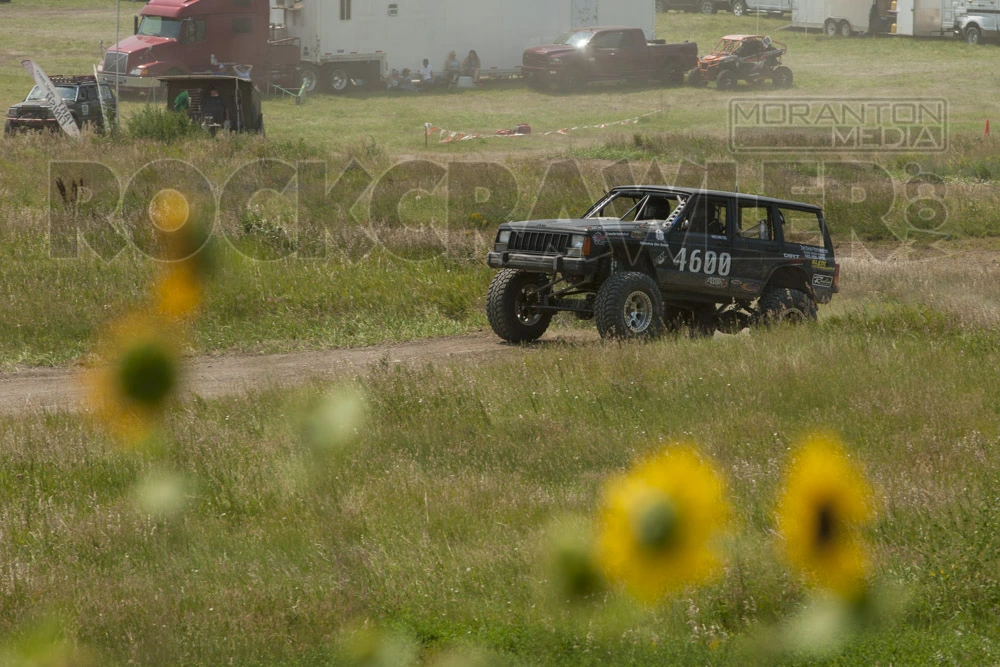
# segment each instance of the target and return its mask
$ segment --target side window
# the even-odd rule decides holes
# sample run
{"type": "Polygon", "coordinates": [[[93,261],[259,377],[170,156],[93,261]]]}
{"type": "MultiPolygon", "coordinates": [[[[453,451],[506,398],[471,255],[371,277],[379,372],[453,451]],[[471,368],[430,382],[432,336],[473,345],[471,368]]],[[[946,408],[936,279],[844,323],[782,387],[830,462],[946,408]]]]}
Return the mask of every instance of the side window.
{"type": "Polygon", "coordinates": [[[820,225],[819,216],[815,211],[805,211],[788,208],[779,207],[778,212],[779,217],[778,221],[781,225],[784,242],[806,246],[812,246],[820,248],[826,248],[820,225]]]}
{"type": "Polygon", "coordinates": [[[252,21],[250,18],[242,17],[233,18],[233,33],[238,34],[247,34],[252,32],[252,21]]]}
{"type": "Polygon", "coordinates": [[[635,51],[643,49],[645,45],[645,37],[640,30],[632,30],[624,33],[624,38],[622,44],[624,48],[635,51]]]}
{"type": "Polygon", "coordinates": [[[773,224],[770,208],[753,203],[740,202],[739,209],[739,237],[745,239],[771,241],[775,239],[773,224]]]}
{"type": "MultiPolygon", "coordinates": [[[[187,43],[196,42],[201,42],[205,41],[206,33],[206,21],[202,19],[186,19],[183,31],[182,41],[187,43]]],[[[235,23],[234,30],[235,32],[235,23]]]]}
{"type": "Polygon", "coordinates": [[[114,100],[113,92],[110,87],[106,85],[101,85],[101,95],[105,102],[110,102],[114,100]]]}
{"type": "Polygon", "coordinates": [[[696,203],[695,207],[688,219],[689,223],[687,231],[692,234],[727,235],[729,225],[727,213],[727,201],[721,198],[707,197],[700,197],[696,203]]]}
{"type": "Polygon", "coordinates": [[[622,40],[622,32],[618,31],[612,31],[599,34],[591,41],[591,45],[595,48],[608,49],[618,48],[621,44],[622,40]]]}

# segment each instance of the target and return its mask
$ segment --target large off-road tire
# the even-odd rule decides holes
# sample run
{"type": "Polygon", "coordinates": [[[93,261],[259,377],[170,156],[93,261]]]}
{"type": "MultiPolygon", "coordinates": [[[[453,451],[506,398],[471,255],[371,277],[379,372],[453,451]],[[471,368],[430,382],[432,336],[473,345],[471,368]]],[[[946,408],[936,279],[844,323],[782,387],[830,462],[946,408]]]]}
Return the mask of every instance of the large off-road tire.
{"type": "Polygon", "coordinates": [[[737,76],[735,72],[731,70],[726,70],[719,73],[716,81],[718,90],[731,90],[735,88],[737,83],[737,76]]]}
{"type": "Polygon", "coordinates": [[[535,300],[533,294],[538,287],[548,282],[546,275],[511,269],[502,269],[493,279],[488,289],[486,301],[486,312],[491,328],[501,338],[512,343],[530,342],[537,339],[547,330],[553,314],[533,311],[530,307],[535,300]]]}
{"type": "Polygon", "coordinates": [[[690,70],[688,74],[688,84],[693,87],[699,88],[707,86],[707,81],[701,73],[698,67],[695,67],[690,70]]]}
{"type": "Polygon", "coordinates": [[[347,70],[341,66],[334,66],[327,70],[326,74],[329,90],[335,94],[339,94],[348,91],[352,85],[352,80],[347,70]]]}
{"type": "Polygon", "coordinates": [[[968,44],[973,45],[977,45],[981,43],[982,36],[979,27],[975,25],[970,25],[965,32],[965,39],[968,44]]]}
{"type": "Polygon", "coordinates": [[[834,37],[838,35],[838,27],[837,22],[831,19],[827,19],[824,24],[824,34],[830,37],[834,37]]]}
{"type": "Polygon", "coordinates": [[[791,69],[786,66],[778,66],[772,74],[772,81],[774,86],[780,88],[790,88],[793,83],[793,74],[791,69]]]}
{"type": "Polygon", "coordinates": [[[817,320],[817,307],[815,301],[806,293],[800,290],[785,288],[766,288],[759,300],[757,309],[760,322],[766,326],[786,322],[794,324],[817,320]]]}
{"type": "Polygon", "coordinates": [[[747,12],[747,8],[746,3],[742,0],[735,0],[732,5],[732,11],[735,16],[744,16],[747,12]]]}
{"type": "Polygon", "coordinates": [[[683,67],[678,63],[666,63],[661,69],[659,73],[659,78],[662,84],[670,86],[678,86],[683,85],[685,73],[683,67]]]}
{"type": "Polygon", "coordinates": [[[638,272],[619,272],[611,275],[598,290],[595,303],[595,321],[599,335],[603,338],[633,339],[652,338],[660,334],[663,324],[663,306],[661,293],[654,280],[646,274],[638,272]]]}

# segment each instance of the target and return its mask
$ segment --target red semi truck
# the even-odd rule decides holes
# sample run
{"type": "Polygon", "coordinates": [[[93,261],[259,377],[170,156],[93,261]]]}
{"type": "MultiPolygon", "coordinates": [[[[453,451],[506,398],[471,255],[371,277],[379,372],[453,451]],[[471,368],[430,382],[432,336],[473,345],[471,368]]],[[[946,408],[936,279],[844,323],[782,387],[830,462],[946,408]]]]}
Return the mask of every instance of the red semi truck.
{"type": "Polygon", "coordinates": [[[101,81],[113,87],[117,83],[123,91],[147,91],[161,86],[156,77],[192,74],[234,74],[251,77],[262,89],[270,83],[291,86],[297,84],[300,47],[298,39],[271,40],[269,0],[150,0],[136,17],[133,36],[124,39],[107,50],[98,70],[101,81]]]}

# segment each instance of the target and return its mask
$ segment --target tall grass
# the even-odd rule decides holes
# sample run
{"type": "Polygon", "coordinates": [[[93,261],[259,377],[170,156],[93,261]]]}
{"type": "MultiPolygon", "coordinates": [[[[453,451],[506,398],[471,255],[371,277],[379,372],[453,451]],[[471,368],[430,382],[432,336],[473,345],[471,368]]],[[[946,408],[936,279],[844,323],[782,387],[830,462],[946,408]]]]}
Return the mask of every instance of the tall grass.
{"type": "MultiPolygon", "coordinates": [[[[244,397],[187,404],[174,415],[156,457],[119,451],[72,415],[59,413],[6,419],[0,427],[6,464],[0,474],[0,562],[4,563],[0,636],[16,637],[34,627],[33,619],[60,618],[69,637],[111,663],[310,664],[335,660],[360,627],[381,628],[409,638],[429,662],[457,647],[476,646],[506,664],[648,664],[680,661],[743,665],[770,630],[806,604],[806,590],[769,547],[779,472],[796,440],[812,429],[834,429],[842,435],[878,490],[877,522],[872,532],[877,587],[901,590],[906,601],[893,616],[828,658],[831,663],[991,660],[1000,587],[995,511],[998,392],[991,288],[980,294],[964,320],[935,307],[933,297],[911,300],[878,290],[889,275],[859,264],[849,269],[877,294],[858,310],[839,312],[812,326],[693,341],[674,337],[650,344],[542,344],[522,354],[468,366],[379,366],[362,384],[368,418],[355,444],[334,458],[320,458],[303,443],[299,419],[320,389],[254,392],[244,397]],[[615,594],[574,612],[552,602],[544,556],[553,526],[593,514],[601,481],[644,453],[675,439],[694,440],[724,471],[738,519],[733,558],[722,581],[654,610],[628,610],[615,594]],[[165,478],[179,484],[181,501],[165,514],[137,501],[136,489],[165,478]]],[[[924,272],[929,285],[945,291],[982,283],[948,269],[924,272]]]]}

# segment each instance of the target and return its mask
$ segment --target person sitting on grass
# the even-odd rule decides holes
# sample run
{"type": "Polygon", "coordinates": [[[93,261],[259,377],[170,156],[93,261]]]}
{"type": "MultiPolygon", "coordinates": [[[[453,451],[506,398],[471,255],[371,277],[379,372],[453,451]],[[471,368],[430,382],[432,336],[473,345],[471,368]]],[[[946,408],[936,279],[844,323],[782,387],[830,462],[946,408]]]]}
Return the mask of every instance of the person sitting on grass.
{"type": "Polygon", "coordinates": [[[455,51],[450,51],[445,61],[444,72],[444,79],[449,85],[456,83],[461,71],[461,66],[459,62],[455,51]]]}
{"type": "Polygon", "coordinates": [[[420,85],[425,88],[432,86],[434,81],[433,75],[433,71],[429,64],[429,60],[425,58],[422,62],[422,66],[418,70],[418,74],[420,78],[420,85]]]}
{"type": "Polygon", "coordinates": [[[475,50],[470,50],[468,55],[464,60],[461,67],[461,75],[471,77],[474,83],[478,84],[479,81],[481,65],[480,60],[475,50]]]}

